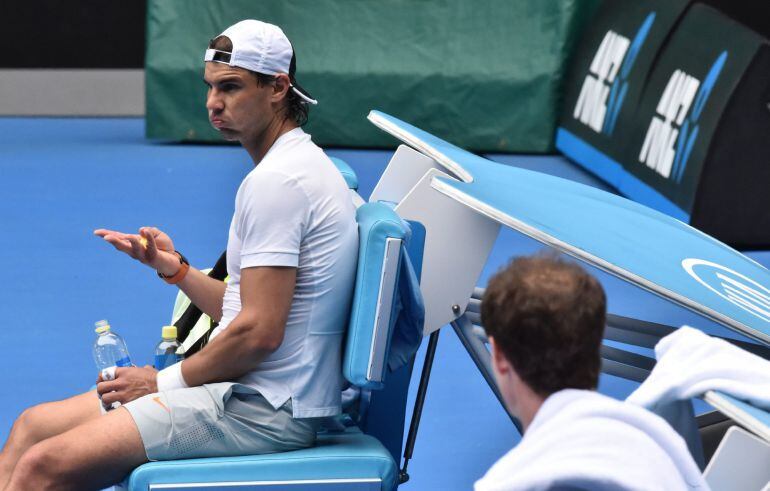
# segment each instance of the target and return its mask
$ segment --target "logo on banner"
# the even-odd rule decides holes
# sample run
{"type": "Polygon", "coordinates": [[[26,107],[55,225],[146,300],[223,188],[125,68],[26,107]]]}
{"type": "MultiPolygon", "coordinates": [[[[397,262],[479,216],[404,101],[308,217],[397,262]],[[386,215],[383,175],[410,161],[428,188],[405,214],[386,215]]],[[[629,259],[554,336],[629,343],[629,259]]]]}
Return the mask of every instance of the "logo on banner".
{"type": "Polygon", "coordinates": [[[628,89],[627,79],[641,47],[654,21],[656,15],[653,11],[645,19],[632,42],[627,38],[611,30],[606,33],[593,59],[577,100],[573,113],[574,118],[587,125],[596,132],[611,135],[628,89]]]}
{"type": "Polygon", "coordinates": [[[727,267],[705,260],[694,258],[687,258],[682,261],[682,266],[686,272],[701,284],[716,294],[751,314],[765,321],[770,323],[770,290],[753,280],[727,267]]]}
{"type": "Polygon", "coordinates": [[[671,76],[658,103],[645,137],[639,156],[639,161],[665,178],[670,178],[680,183],[699,131],[699,120],[709,96],[727,58],[727,51],[720,54],[713,64],[703,82],[682,70],[677,69],[671,76]]]}

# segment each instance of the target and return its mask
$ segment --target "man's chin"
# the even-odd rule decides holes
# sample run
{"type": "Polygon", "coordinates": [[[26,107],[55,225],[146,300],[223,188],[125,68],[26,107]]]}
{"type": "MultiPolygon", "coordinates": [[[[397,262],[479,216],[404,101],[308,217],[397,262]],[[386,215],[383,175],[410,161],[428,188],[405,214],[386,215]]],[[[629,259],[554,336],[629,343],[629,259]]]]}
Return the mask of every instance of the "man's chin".
{"type": "Polygon", "coordinates": [[[227,141],[239,141],[238,139],[237,132],[225,128],[218,130],[221,136],[227,141]]]}

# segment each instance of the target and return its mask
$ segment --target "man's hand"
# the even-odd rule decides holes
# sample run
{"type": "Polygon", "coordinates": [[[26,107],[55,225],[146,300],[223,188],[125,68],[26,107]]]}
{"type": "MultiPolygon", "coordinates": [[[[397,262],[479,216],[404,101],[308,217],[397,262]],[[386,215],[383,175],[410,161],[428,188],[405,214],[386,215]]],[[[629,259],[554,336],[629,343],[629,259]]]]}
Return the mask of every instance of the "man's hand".
{"type": "Polygon", "coordinates": [[[145,395],[157,392],[157,370],[148,365],[142,368],[136,367],[120,367],[116,369],[115,375],[115,379],[110,381],[105,381],[100,372],[97,382],[97,391],[101,398],[103,404],[108,407],[114,402],[127,403],[145,395]]]}
{"type": "Polygon", "coordinates": [[[94,234],[102,238],[120,251],[162,273],[167,276],[172,276],[179,271],[180,264],[177,256],[173,253],[175,249],[169,236],[155,227],[143,227],[139,229],[139,234],[129,234],[117,231],[102,229],[95,230],[94,234]]]}

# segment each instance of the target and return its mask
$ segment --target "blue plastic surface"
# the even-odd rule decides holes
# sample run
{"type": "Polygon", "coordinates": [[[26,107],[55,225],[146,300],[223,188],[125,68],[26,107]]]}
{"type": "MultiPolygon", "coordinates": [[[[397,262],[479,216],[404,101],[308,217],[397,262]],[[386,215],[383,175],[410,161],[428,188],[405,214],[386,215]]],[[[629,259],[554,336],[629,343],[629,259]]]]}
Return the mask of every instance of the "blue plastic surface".
{"type": "Polygon", "coordinates": [[[461,182],[437,176],[431,184],[438,190],[479,211],[540,241],[608,271],[627,281],[638,285],[766,344],[770,344],[770,272],[759,264],[715,239],[673,218],[624,198],[587,186],[552,176],[498,164],[472,154],[393,117],[373,110],[371,118],[385,122],[417,149],[429,154],[441,164],[448,161],[465,169],[472,177],[472,182],[461,182]]]}

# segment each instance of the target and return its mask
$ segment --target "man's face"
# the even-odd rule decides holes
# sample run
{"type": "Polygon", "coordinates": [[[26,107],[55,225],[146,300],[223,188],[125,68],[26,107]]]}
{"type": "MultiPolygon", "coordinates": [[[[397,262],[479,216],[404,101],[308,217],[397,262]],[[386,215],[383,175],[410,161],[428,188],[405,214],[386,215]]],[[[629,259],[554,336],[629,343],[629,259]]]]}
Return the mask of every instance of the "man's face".
{"type": "Polygon", "coordinates": [[[272,85],[259,85],[255,76],[251,73],[243,69],[216,62],[205,62],[204,81],[208,87],[206,106],[211,124],[229,141],[238,141],[242,143],[260,138],[266,128],[275,115],[271,102],[274,90],[272,85]]]}

